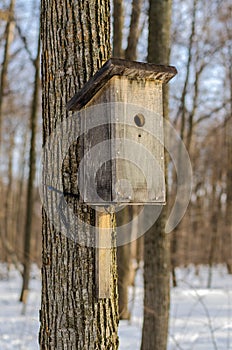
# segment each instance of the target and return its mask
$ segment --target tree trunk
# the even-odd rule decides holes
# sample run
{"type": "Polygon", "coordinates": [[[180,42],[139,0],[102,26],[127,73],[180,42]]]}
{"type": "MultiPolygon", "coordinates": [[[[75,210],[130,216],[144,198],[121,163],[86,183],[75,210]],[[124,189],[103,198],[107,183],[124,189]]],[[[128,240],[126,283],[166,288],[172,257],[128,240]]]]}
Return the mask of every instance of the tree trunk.
{"type": "Polygon", "coordinates": [[[26,217],[25,225],[24,238],[23,265],[23,281],[21,293],[20,297],[20,301],[26,304],[29,286],[31,257],[30,255],[31,249],[32,223],[34,200],[33,196],[34,194],[34,183],[36,167],[36,138],[37,122],[38,106],[39,96],[40,74],[40,35],[39,33],[38,40],[37,55],[34,64],[35,68],[34,87],[32,103],[31,111],[30,124],[31,137],[30,144],[29,167],[29,173],[27,187],[26,217]]]}
{"type": "MultiPolygon", "coordinates": [[[[121,246],[118,246],[117,251],[118,275],[118,281],[119,303],[119,315],[120,319],[126,320],[130,320],[130,313],[128,309],[128,289],[130,280],[131,254],[131,242],[121,246]]],[[[117,212],[116,218],[117,226],[121,226],[131,221],[131,206],[126,206],[124,210],[117,212]]]]}
{"type": "Polygon", "coordinates": [[[137,48],[139,37],[139,21],[141,10],[142,1],[140,0],[133,0],[132,7],[132,12],[131,17],[130,28],[127,47],[125,51],[125,58],[131,60],[136,60],[137,54],[137,48]]]}
{"type": "MultiPolygon", "coordinates": [[[[114,56],[122,58],[125,56],[126,59],[135,61],[137,57],[137,53],[136,53],[139,35],[139,20],[141,8],[141,0],[133,0],[130,27],[127,46],[124,56],[122,48],[123,26],[123,5],[121,0],[114,0],[114,28],[113,51],[114,56]]],[[[118,280],[119,302],[119,317],[123,320],[130,320],[130,313],[128,309],[128,288],[130,284],[130,276],[136,272],[132,271],[133,267],[131,254],[132,248],[131,242],[118,247],[117,259],[118,265],[118,280]]],[[[116,216],[117,226],[120,226],[133,219],[133,210],[131,206],[127,206],[123,211],[118,212],[116,216]]]]}
{"type": "MultiPolygon", "coordinates": [[[[226,128],[226,151],[227,159],[226,182],[226,193],[227,197],[226,202],[226,230],[228,238],[228,244],[230,253],[227,261],[227,265],[229,273],[232,274],[232,257],[231,253],[232,249],[232,68],[231,63],[229,66],[229,78],[230,100],[230,118],[228,122],[228,124],[226,128]]],[[[232,62],[231,58],[232,50],[232,43],[229,47],[230,61],[230,63],[232,62]]]]}
{"type": "Polygon", "coordinates": [[[16,202],[15,226],[15,232],[16,232],[14,245],[19,259],[21,261],[23,261],[21,249],[19,248],[21,245],[21,238],[23,237],[24,231],[23,229],[25,224],[23,220],[25,214],[23,213],[25,212],[24,207],[24,201],[23,199],[25,179],[26,163],[26,148],[28,140],[28,130],[25,128],[24,132],[22,136],[23,143],[19,151],[20,153],[20,157],[19,161],[17,165],[20,170],[19,178],[17,187],[16,202]]]}
{"type": "MultiPolygon", "coordinates": [[[[157,221],[146,233],[144,237],[145,242],[144,251],[144,318],[141,350],[166,350],[167,344],[170,296],[170,251],[169,236],[165,234],[166,212],[166,207],[164,207],[157,221]]],[[[164,1],[160,0],[150,0],[149,17],[148,59],[149,62],[153,62],[157,64],[169,64],[170,44],[171,5],[172,6],[171,0],[164,1]]],[[[164,117],[168,119],[168,88],[165,86],[163,99],[164,109],[164,117]]],[[[166,168],[165,172],[166,184],[167,187],[167,165],[168,160],[166,155],[166,168]]]]}
{"type": "Polygon", "coordinates": [[[5,37],[5,41],[4,56],[2,66],[1,76],[0,89],[0,143],[1,145],[2,137],[2,117],[3,111],[2,113],[3,107],[3,102],[5,91],[7,84],[7,71],[9,62],[10,52],[10,47],[13,39],[14,23],[15,25],[14,18],[14,14],[15,0],[11,0],[9,10],[8,17],[8,21],[6,26],[5,37]]]}
{"type": "MultiPolygon", "coordinates": [[[[120,319],[126,320],[130,320],[130,313],[128,307],[128,288],[131,283],[131,275],[135,275],[135,273],[132,261],[132,244],[130,242],[122,246],[119,246],[117,250],[118,274],[119,307],[119,313],[120,319]]],[[[137,56],[137,47],[139,35],[139,20],[141,9],[141,0],[133,0],[130,27],[127,48],[125,51],[125,59],[132,60],[136,60],[137,56]]],[[[123,14],[122,2],[117,0],[114,3],[114,34],[113,51],[115,56],[122,58],[122,48],[123,14]]],[[[134,206],[127,206],[123,211],[119,211],[116,216],[117,226],[123,225],[132,220],[134,215],[134,206]]]]}
{"type": "MultiPolygon", "coordinates": [[[[12,232],[12,228],[10,224],[11,217],[12,213],[12,199],[13,195],[12,194],[13,174],[13,155],[15,144],[15,131],[10,131],[9,140],[8,162],[7,179],[8,181],[6,191],[5,205],[4,222],[4,238],[11,246],[12,244],[11,234],[12,232]]],[[[6,256],[6,262],[10,262],[10,255],[9,257],[6,251],[6,256]]]]}
{"type": "Polygon", "coordinates": [[[122,42],[123,34],[123,24],[124,20],[123,11],[123,5],[122,0],[114,0],[113,3],[113,55],[114,57],[123,58],[122,42]]]}
{"type": "Polygon", "coordinates": [[[212,213],[210,219],[210,232],[211,230],[209,237],[209,251],[208,264],[209,268],[208,273],[208,277],[207,288],[211,288],[212,278],[212,268],[215,261],[215,254],[217,247],[217,238],[218,214],[219,216],[218,208],[216,204],[217,200],[216,193],[216,184],[217,182],[215,178],[214,173],[212,177],[212,189],[211,204],[211,209],[212,213]]]}
{"type": "MultiPolygon", "coordinates": [[[[87,245],[87,239],[94,239],[88,230],[82,228],[80,224],[76,229],[77,234],[83,236],[83,246],[55,229],[48,217],[44,208],[42,229],[43,239],[42,268],[42,293],[40,339],[40,349],[73,349],[77,350],[114,349],[118,348],[117,328],[118,324],[117,297],[116,254],[116,250],[111,248],[112,270],[112,276],[111,299],[96,299],[95,276],[95,249],[87,245]]],[[[41,28],[42,32],[42,78],[43,100],[42,98],[44,142],[45,143],[55,126],[68,116],[66,105],[68,101],[101,66],[103,62],[109,58],[110,50],[110,20],[109,1],[93,0],[86,1],[76,0],[42,0],[41,28]]],[[[64,186],[70,194],[78,187],[76,175],[81,152],[80,143],[72,146],[63,164],[63,176],[64,186]]],[[[95,225],[95,211],[89,207],[79,206],[77,202],[77,198],[73,196],[70,205],[75,213],[81,217],[89,224],[95,225]]],[[[116,225],[112,216],[112,228],[116,225]]],[[[54,162],[59,161],[54,153],[54,162]]]]}

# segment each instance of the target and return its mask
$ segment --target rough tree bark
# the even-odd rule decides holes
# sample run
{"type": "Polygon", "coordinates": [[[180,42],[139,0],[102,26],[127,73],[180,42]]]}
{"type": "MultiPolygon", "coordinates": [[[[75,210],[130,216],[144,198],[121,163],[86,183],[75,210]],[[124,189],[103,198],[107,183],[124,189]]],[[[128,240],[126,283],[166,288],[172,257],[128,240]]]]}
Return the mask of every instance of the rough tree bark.
{"type": "MultiPolygon", "coordinates": [[[[165,234],[166,212],[166,207],[164,207],[159,218],[153,226],[144,236],[145,243],[144,250],[144,285],[144,319],[141,350],[166,350],[167,343],[169,312],[170,296],[170,251],[169,236],[165,234]]],[[[149,62],[153,62],[157,64],[168,64],[170,51],[170,35],[171,11],[172,1],[150,0],[149,17],[148,59],[149,62]]],[[[165,86],[163,99],[164,107],[164,117],[168,119],[168,88],[165,86]]],[[[167,187],[167,154],[166,156],[166,185],[167,187]]]]}
{"type": "MultiPolygon", "coordinates": [[[[89,233],[80,226],[77,227],[77,234],[83,236],[83,245],[80,245],[72,239],[57,231],[50,221],[44,209],[43,211],[42,294],[40,340],[40,349],[73,349],[77,350],[118,349],[118,343],[117,329],[118,323],[117,298],[116,249],[111,249],[112,267],[112,286],[110,299],[95,299],[95,249],[85,245],[85,237],[89,237],[89,233]]],[[[44,143],[60,121],[65,121],[68,114],[66,108],[67,102],[100,67],[109,58],[110,50],[110,16],[109,1],[95,0],[84,1],[80,0],[42,0],[41,28],[42,34],[42,97],[44,143]]],[[[76,174],[80,157],[80,150],[77,144],[72,147],[63,164],[64,192],[74,193],[78,187],[76,174]]],[[[95,224],[95,212],[91,208],[83,206],[79,207],[74,195],[70,204],[76,214],[85,219],[86,223],[95,224]]],[[[115,224],[114,216],[112,218],[112,228],[115,224]]],[[[54,154],[54,161],[58,161],[54,154]]]]}

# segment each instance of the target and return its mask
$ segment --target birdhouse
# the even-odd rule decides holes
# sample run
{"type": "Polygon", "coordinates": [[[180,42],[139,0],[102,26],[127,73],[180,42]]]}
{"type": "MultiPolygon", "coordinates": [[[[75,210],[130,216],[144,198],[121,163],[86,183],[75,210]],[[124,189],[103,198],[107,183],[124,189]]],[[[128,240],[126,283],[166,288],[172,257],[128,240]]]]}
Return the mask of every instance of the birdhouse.
{"type": "Polygon", "coordinates": [[[83,152],[78,174],[79,178],[80,201],[85,203],[99,206],[109,204],[113,205],[120,204],[165,204],[164,149],[163,112],[163,103],[162,99],[163,87],[176,73],[176,68],[169,66],[165,66],[129,61],[121,59],[110,58],[102,67],[69,102],[67,108],[73,111],[80,111],[80,125],[82,133],[81,139],[83,152]]]}
{"type": "MultiPolygon", "coordinates": [[[[152,204],[165,204],[164,148],[163,111],[163,87],[176,73],[176,69],[172,67],[129,61],[121,59],[111,58],[102,67],[69,102],[67,106],[68,110],[78,111],[78,120],[80,129],[79,148],[81,153],[78,171],[78,185],[80,196],[80,202],[98,206],[125,204],[135,205],[152,204]]],[[[111,266],[112,262],[110,248],[112,243],[111,224],[111,216],[106,212],[96,211],[96,227],[98,227],[96,238],[97,243],[95,276],[96,280],[96,293],[98,298],[110,298],[111,292],[111,266]]]]}

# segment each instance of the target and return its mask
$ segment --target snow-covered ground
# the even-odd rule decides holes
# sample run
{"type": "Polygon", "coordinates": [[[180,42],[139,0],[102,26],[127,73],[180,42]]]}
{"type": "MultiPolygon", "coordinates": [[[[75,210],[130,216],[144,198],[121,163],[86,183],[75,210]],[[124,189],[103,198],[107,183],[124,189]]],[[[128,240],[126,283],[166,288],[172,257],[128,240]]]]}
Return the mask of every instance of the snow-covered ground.
{"type": "MultiPolygon", "coordinates": [[[[218,266],[213,269],[212,284],[211,290],[206,288],[208,271],[207,267],[200,267],[198,276],[196,275],[194,267],[190,267],[177,270],[178,283],[179,287],[171,290],[171,308],[169,341],[168,350],[232,350],[232,276],[228,275],[224,266],[218,266]]],[[[10,270],[8,278],[4,266],[0,264],[0,350],[11,350],[15,349],[24,350],[34,350],[38,349],[38,345],[37,338],[39,326],[38,317],[38,312],[40,305],[40,278],[38,270],[33,269],[28,304],[24,310],[22,306],[18,301],[21,287],[21,278],[19,274],[16,270],[10,270]]],[[[139,350],[141,337],[142,323],[143,297],[142,272],[141,269],[136,276],[136,288],[130,290],[130,307],[132,315],[130,322],[121,320],[119,329],[120,345],[120,350],[130,349],[139,350]]]]}
{"type": "MultiPolygon", "coordinates": [[[[200,267],[197,276],[194,266],[183,269],[177,269],[178,288],[172,289],[171,294],[171,301],[170,322],[168,350],[232,350],[232,276],[227,274],[227,269],[223,266],[218,266],[213,268],[212,281],[212,287],[209,289],[206,288],[208,276],[208,267],[200,267]]],[[[140,346],[142,324],[143,302],[143,295],[142,274],[140,270],[137,276],[135,291],[130,290],[130,307],[132,311],[132,317],[130,323],[126,321],[121,321],[119,330],[120,342],[120,350],[128,349],[139,350],[140,346]]]]}

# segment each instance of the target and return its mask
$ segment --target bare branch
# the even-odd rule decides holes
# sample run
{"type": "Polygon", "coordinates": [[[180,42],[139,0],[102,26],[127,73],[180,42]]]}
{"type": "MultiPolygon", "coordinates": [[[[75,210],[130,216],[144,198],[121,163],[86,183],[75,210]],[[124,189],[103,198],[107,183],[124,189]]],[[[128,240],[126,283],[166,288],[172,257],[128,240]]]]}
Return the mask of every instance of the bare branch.
{"type": "Polygon", "coordinates": [[[197,119],[194,123],[194,126],[209,118],[214,114],[218,112],[224,108],[225,108],[225,107],[229,101],[225,101],[221,106],[217,107],[209,112],[208,114],[203,115],[197,119]]]}
{"type": "Polygon", "coordinates": [[[192,48],[194,40],[195,35],[196,19],[196,14],[197,0],[194,0],[193,9],[192,21],[191,26],[191,33],[189,38],[188,57],[187,65],[186,70],[186,76],[182,93],[181,99],[181,103],[175,119],[176,123],[180,115],[181,117],[181,128],[180,137],[183,139],[185,127],[185,104],[187,89],[188,84],[190,75],[190,69],[192,61],[193,56],[192,55],[192,48]]]}
{"type": "Polygon", "coordinates": [[[24,47],[29,56],[30,59],[33,64],[34,66],[35,64],[35,59],[34,59],[32,54],[29,48],[27,41],[27,39],[23,34],[19,25],[16,22],[16,28],[21,39],[24,45],[24,47]]]}

